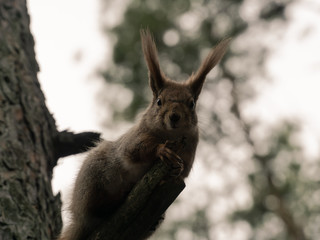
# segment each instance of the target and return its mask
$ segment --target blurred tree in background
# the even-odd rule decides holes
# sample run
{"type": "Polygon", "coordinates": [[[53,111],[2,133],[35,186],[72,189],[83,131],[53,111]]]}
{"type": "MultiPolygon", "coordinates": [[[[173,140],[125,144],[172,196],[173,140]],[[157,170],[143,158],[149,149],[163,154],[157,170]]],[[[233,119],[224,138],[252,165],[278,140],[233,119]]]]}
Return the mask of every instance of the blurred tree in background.
{"type": "MultiPolygon", "coordinates": [[[[320,234],[319,227],[320,223],[319,204],[320,192],[317,188],[320,179],[316,174],[319,170],[319,163],[305,159],[298,140],[299,123],[285,121],[280,123],[272,129],[265,129],[262,123],[244,115],[247,105],[254,101],[255,91],[260,81],[266,81],[269,77],[264,67],[265,60],[288,23],[285,12],[293,1],[288,0],[248,1],[226,0],[204,1],[192,0],[161,1],[129,0],[122,23],[114,27],[106,29],[106,33],[114,39],[113,64],[107,67],[103,75],[108,83],[121,86],[132,91],[132,97],[125,108],[120,109],[115,105],[115,117],[131,120],[144,108],[151,97],[147,79],[147,72],[140,45],[139,29],[147,27],[153,32],[159,52],[160,63],[167,76],[176,80],[185,80],[198,66],[211,47],[215,46],[222,38],[233,37],[230,50],[216,69],[210,73],[198,105],[202,141],[199,146],[198,159],[187,190],[168,213],[164,224],[153,239],[316,239],[320,234]]],[[[111,1],[105,0],[106,8],[111,1]]]]}

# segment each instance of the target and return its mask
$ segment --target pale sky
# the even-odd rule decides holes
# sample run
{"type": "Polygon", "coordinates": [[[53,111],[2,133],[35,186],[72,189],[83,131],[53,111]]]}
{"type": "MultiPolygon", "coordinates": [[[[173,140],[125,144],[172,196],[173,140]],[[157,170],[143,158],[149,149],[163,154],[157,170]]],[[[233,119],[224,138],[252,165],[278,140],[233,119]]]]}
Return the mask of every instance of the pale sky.
{"type": "MultiPolygon", "coordinates": [[[[29,0],[28,5],[31,18],[31,29],[35,39],[37,59],[41,70],[38,76],[47,100],[47,105],[56,120],[59,130],[69,129],[76,132],[93,130],[100,131],[99,122],[99,117],[101,109],[97,104],[96,93],[104,88],[103,81],[95,72],[101,63],[108,60],[104,57],[113,51],[100,31],[99,21],[99,1],[85,0],[58,0],[54,1],[46,0],[29,0]]],[[[291,20],[289,27],[284,30],[284,38],[274,46],[274,51],[267,62],[267,71],[274,81],[262,83],[256,87],[259,93],[257,100],[247,106],[245,112],[245,116],[259,118],[269,124],[275,123],[279,118],[298,118],[303,122],[301,141],[306,148],[307,154],[311,157],[319,157],[320,123],[320,113],[318,107],[320,100],[320,2],[316,0],[300,0],[288,9],[287,15],[291,20]]],[[[72,157],[59,164],[54,173],[53,187],[54,193],[62,190],[63,198],[66,190],[70,189],[79,164],[78,158],[72,157]]],[[[121,9],[115,13],[121,14],[121,9]]]]}
{"type": "MultiPolygon", "coordinates": [[[[68,129],[75,132],[88,131],[94,131],[101,132],[97,118],[99,115],[96,99],[96,94],[103,86],[103,82],[95,73],[99,65],[104,59],[108,52],[105,39],[100,31],[98,23],[99,11],[98,1],[84,0],[57,0],[53,1],[47,0],[28,0],[28,9],[31,16],[31,29],[34,36],[36,45],[35,47],[37,60],[40,66],[39,80],[46,97],[46,103],[49,110],[54,116],[59,130],[68,129]]],[[[59,162],[58,166],[54,170],[54,175],[52,184],[54,193],[61,191],[63,202],[68,198],[69,191],[72,187],[72,184],[83,157],[75,156],[71,156],[59,162]]]]}
{"type": "Polygon", "coordinates": [[[271,123],[275,123],[279,118],[295,118],[302,121],[302,125],[303,131],[301,141],[306,149],[306,153],[311,157],[315,157],[319,156],[320,130],[320,112],[318,108],[320,101],[320,96],[319,92],[320,88],[320,20],[320,2],[316,0],[306,0],[298,2],[288,9],[287,15],[291,21],[288,28],[285,31],[284,37],[267,62],[267,70],[273,81],[271,84],[267,82],[261,86],[261,92],[256,102],[250,111],[264,121],[271,123]]]}

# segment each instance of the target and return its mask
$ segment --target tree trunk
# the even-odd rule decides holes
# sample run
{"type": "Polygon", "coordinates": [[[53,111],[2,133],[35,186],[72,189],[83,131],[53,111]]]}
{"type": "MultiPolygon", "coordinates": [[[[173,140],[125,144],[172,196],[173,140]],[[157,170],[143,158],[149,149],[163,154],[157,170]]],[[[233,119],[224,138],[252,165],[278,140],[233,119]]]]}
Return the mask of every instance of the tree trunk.
{"type": "Polygon", "coordinates": [[[53,239],[59,232],[62,224],[60,212],[60,196],[53,196],[51,185],[52,168],[56,161],[54,149],[54,140],[57,133],[55,122],[45,106],[45,100],[40,88],[37,78],[38,66],[35,58],[33,38],[29,29],[29,18],[25,0],[0,0],[0,7],[0,229],[0,239],[53,239]]]}
{"type": "Polygon", "coordinates": [[[64,131],[58,132],[53,118],[45,104],[45,99],[37,79],[38,65],[35,59],[34,46],[34,41],[29,28],[30,21],[25,0],[0,0],[0,7],[0,236],[0,240],[25,239],[55,239],[62,228],[60,195],[54,196],[51,189],[52,170],[60,157],[83,152],[100,138],[100,134],[88,132],[77,134],[64,131]]]}
{"type": "MultiPolygon", "coordinates": [[[[0,236],[1,240],[39,239],[43,240],[50,239],[56,239],[62,227],[60,195],[54,196],[51,189],[52,170],[60,157],[83,152],[94,144],[100,138],[100,134],[89,132],[74,134],[66,131],[60,132],[56,129],[55,121],[45,105],[45,99],[37,79],[38,65],[35,59],[34,46],[34,41],[29,28],[30,21],[25,0],[0,0],[0,236]]],[[[125,228],[122,239],[128,239],[132,232],[144,234],[174,200],[184,187],[183,181],[171,182],[155,188],[155,192],[148,191],[141,197],[141,190],[151,186],[155,187],[164,174],[163,170],[159,169],[154,172],[159,174],[148,173],[132,194],[127,204],[122,207],[120,212],[110,222],[106,222],[102,229],[97,229],[98,233],[120,234],[115,229],[125,228]],[[123,220],[128,220],[127,225],[122,224],[123,220]],[[135,209],[131,208],[134,202],[135,209]],[[153,205],[156,202],[156,210],[153,205]],[[129,219],[128,214],[132,215],[129,219]]]]}

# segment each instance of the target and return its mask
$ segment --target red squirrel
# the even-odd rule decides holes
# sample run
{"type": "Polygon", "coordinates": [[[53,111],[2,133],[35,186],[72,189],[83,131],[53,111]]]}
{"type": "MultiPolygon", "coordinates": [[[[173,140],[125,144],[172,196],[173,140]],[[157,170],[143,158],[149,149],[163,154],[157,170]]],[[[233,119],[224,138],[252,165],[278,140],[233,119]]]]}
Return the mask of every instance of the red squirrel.
{"type": "Polygon", "coordinates": [[[71,222],[60,238],[66,240],[79,240],[86,239],[96,226],[113,213],[125,199],[132,188],[153,165],[157,161],[163,161],[171,167],[175,175],[183,178],[187,177],[193,164],[199,137],[195,107],[206,76],[224,55],[229,43],[229,39],[220,42],[207,56],[196,73],[191,75],[185,82],[179,83],[166,77],[160,68],[156,46],[152,36],[148,30],[140,30],[143,51],[148,70],[149,82],[153,95],[152,101],[139,122],[116,141],[103,141],[90,151],[79,172],[76,179],[70,206],[71,216],[71,222]]]}

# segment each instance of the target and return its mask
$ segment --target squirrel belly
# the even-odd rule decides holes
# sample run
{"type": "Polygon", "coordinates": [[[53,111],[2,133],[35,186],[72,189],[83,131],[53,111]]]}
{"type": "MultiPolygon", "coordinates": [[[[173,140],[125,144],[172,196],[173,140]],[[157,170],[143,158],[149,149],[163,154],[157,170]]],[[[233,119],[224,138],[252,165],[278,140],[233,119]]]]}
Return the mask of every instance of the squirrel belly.
{"type": "Polygon", "coordinates": [[[170,149],[182,158],[184,166],[182,177],[186,177],[189,173],[194,159],[198,138],[197,131],[192,135],[179,135],[179,131],[165,134],[158,132],[153,133],[153,130],[147,129],[143,120],[139,125],[134,127],[116,141],[112,142],[108,141],[103,141],[90,151],[79,172],[75,184],[72,200],[71,210],[75,219],[84,215],[92,215],[105,217],[110,214],[121,204],[136,182],[140,180],[143,176],[159,158],[157,155],[157,149],[160,144],[164,144],[167,140],[171,142],[170,149]]]}
{"type": "Polygon", "coordinates": [[[160,131],[155,131],[146,127],[147,124],[143,120],[127,132],[116,141],[103,141],[90,151],[81,168],[76,179],[71,201],[70,207],[72,222],[65,232],[62,239],[86,239],[88,233],[90,233],[98,223],[107,218],[119,207],[133,187],[152,166],[155,162],[160,160],[157,154],[159,146],[169,140],[171,150],[182,156],[184,167],[181,177],[186,177],[189,173],[194,159],[198,138],[197,130],[193,134],[181,135],[182,132],[176,131],[164,133],[160,131]]]}

